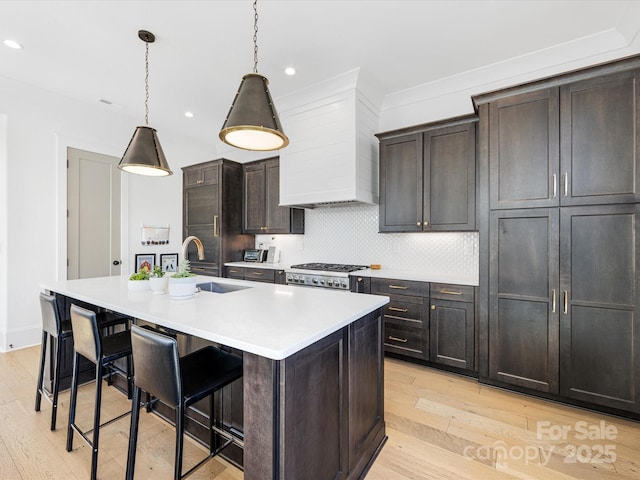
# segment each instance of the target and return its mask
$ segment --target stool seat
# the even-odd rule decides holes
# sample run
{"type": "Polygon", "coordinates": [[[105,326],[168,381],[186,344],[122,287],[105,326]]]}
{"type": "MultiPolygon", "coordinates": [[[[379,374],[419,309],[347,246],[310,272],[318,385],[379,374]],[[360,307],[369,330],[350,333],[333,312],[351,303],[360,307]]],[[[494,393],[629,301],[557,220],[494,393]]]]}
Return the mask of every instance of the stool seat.
{"type": "Polygon", "coordinates": [[[132,480],[134,475],[137,444],[141,391],[145,391],[148,397],[152,395],[176,410],[176,442],[174,472],[174,479],[179,480],[186,477],[231,443],[244,446],[241,440],[214,425],[214,393],[230,383],[242,377],[243,369],[243,362],[241,357],[212,346],[208,346],[180,358],[176,338],[162,334],[152,329],[132,325],[131,330],[131,339],[134,368],[134,386],[132,404],[132,412],[127,463],[126,478],[132,480]],[[209,396],[210,414],[209,430],[210,438],[209,455],[183,475],[182,472],[183,440],[186,410],[189,406],[209,396]],[[214,433],[221,436],[227,441],[218,448],[214,448],[214,433]]]}
{"type": "Polygon", "coordinates": [[[243,365],[242,358],[222,351],[212,346],[208,346],[180,358],[180,367],[183,385],[183,395],[185,404],[190,405],[206,397],[212,392],[218,390],[233,381],[241,377],[243,365]]]}

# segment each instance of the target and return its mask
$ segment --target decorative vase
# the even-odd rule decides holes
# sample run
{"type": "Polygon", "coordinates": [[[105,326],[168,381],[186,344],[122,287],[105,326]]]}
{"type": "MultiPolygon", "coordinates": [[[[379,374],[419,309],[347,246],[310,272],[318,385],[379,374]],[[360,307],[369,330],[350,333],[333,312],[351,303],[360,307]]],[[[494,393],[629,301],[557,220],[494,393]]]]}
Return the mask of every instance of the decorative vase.
{"type": "Polygon", "coordinates": [[[169,277],[168,288],[170,297],[176,299],[187,299],[191,298],[195,295],[196,289],[196,275],[191,277],[169,277]]]}
{"type": "Polygon", "coordinates": [[[149,280],[128,280],[128,289],[134,291],[142,291],[150,289],[149,284],[149,280]]]}
{"type": "Polygon", "coordinates": [[[151,277],[149,280],[149,285],[151,289],[153,294],[160,295],[166,293],[168,286],[169,279],[166,275],[162,277],[151,277]]]}

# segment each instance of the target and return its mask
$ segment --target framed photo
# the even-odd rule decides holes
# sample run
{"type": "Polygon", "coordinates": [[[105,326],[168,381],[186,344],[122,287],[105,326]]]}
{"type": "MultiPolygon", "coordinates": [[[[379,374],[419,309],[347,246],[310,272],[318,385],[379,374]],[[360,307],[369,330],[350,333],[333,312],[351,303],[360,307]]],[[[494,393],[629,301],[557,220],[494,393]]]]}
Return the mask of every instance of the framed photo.
{"type": "Polygon", "coordinates": [[[143,268],[147,268],[150,273],[155,265],[155,258],[156,258],[155,254],[135,254],[135,263],[136,267],[135,272],[139,272],[143,268]]]}
{"type": "Polygon", "coordinates": [[[160,254],[160,264],[163,272],[176,272],[178,267],[178,253],[172,254],[160,254]]]}

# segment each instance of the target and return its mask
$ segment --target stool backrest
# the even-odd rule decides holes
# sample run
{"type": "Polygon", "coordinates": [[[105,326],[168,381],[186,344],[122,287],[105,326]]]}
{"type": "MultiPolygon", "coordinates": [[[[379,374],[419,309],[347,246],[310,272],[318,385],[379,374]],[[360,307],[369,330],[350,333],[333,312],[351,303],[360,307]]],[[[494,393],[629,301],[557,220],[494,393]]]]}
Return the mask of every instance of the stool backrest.
{"type": "Polygon", "coordinates": [[[100,337],[97,325],[97,321],[95,312],[72,304],[70,309],[75,351],[92,362],[98,364],[98,359],[102,356],[100,337]]]}
{"type": "Polygon", "coordinates": [[[61,328],[61,324],[55,296],[40,292],[40,301],[42,317],[43,330],[50,334],[52,336],[57,338],[59,336],[61,328]]]}
{"type": "Polygon", "coordinates": [[[181,403],[183,394],[178,347],[176,339],[136,325],[131,326],[131,337],[134,372],[134,382],[136,386],[158,398],[170,407],[175,408],[181,403]]]}

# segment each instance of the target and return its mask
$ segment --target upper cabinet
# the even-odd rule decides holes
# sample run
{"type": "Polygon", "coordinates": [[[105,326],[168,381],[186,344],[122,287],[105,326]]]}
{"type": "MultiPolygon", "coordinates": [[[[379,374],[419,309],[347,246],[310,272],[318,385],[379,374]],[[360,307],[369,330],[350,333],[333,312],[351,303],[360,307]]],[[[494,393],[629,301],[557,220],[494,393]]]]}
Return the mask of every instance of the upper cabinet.
{"type": "Polygon", "coordinates": [[[377,135],[380,141],[380,232],[460,231],[475,230],[475,193],[476,127],[477,117],[470,116],[377,135]]]}
{"type": "Polygon", "coordinates": [[[304,234],[304,209],[284,207],[279,206],[279,159],[276,157],[244,164],[244,212],[243,229],[246,234],[285,234],[289,233],[304,234]]]}
{"type": "Polygon", "coordinates": [[[640,136],[638,82],[640,74],[636,69],[596,76],[585,75],[573,82],[557,85],[541,82],[538,88],[529,85],[518,94],[518,89],[489,100],[488,109],[489,167],[490,209],[521,208],[635,202],[640,200],[640,167],[637,151],[640,136]]]}

